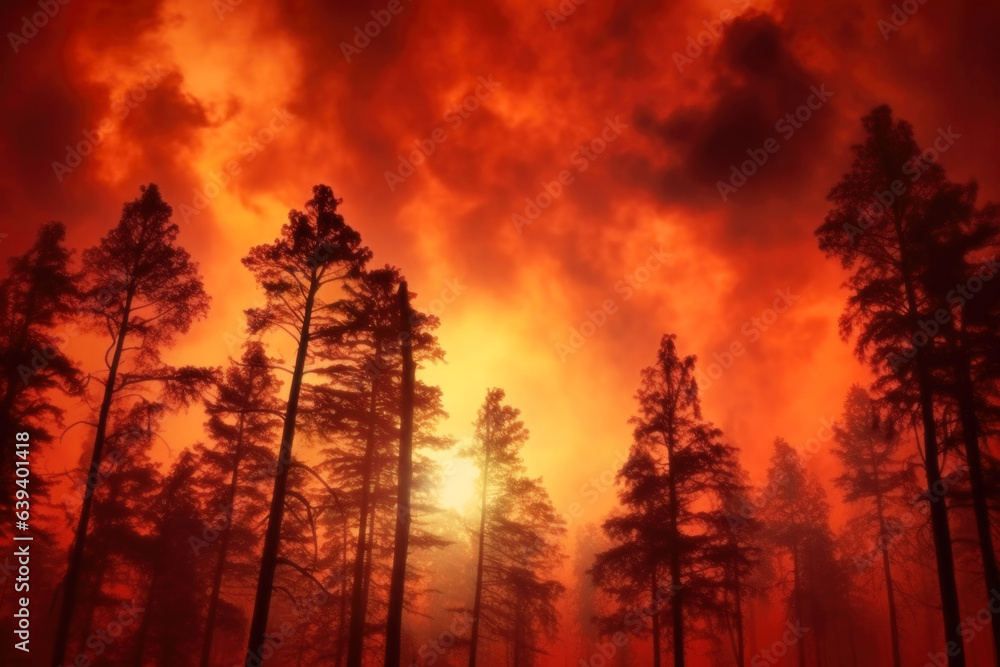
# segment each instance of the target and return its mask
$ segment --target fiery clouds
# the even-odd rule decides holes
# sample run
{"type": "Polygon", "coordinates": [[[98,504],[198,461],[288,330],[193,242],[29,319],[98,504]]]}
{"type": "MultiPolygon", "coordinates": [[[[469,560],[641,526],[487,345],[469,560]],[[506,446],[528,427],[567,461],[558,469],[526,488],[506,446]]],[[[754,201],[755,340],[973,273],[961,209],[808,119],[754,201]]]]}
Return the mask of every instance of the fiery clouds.
{"type": "MultiPolygon", "coordinates": [[[[710,363],[744,339],[742,325],[771,306],[777,289],[801,296],[705,390],[706,413],[746,450],[752,473],[761,472],[767,446],[776,434],[804,444],[838,408],[849,383],[864,377],[835,328],[843,300],[840,270],[817,251],[812,233],[826,212],[825,191],[846,168],[861,114],[886,101],[931,145],[938,127],[953,126],[963,137],[941,159],[959,178],[979,177],[987,198],[996,198],[997,167],[991,156],[992,108],[1000,91],[990,64],[997,62],[998,10],[988,3],[925,3],[885,39],[879,21],[891,21],[892,7],[861,3],[589,1],[572,5],[519,2],[215,3],[168,0],[157,3],[68,2],[29,40],[4,54],[2,226],[4,254],[19,252],[44,220],[63,219],[77,247],[94,242],[142,182],[157,182],[183,225],[182,241],[201,265],[214,300],[212,317],[183,342],[177,354],[218,365],[230,351],[225,338],[257,296],[239,262],[249,246],[273,239],[289,208],[302,206],[313,183],[327,182],[344,201],[345,213],[382,262],[400,265],[425,308],[456,280],[467,287],[442,309],[441,341],[450,363],[424,372],[442,385],[454,435],[464,436],[487,386],[503,386],[533,432],[526,456],[533,473],[545,475],[558,507],[579,499],[581,484],[608,467],[629,436],[627,420],[640,368],[650,362],[661,333],[678,332],[680,349],[710,363]],[[671,254],[671,259],[610,313],[602,305],[647,262],[651,247],[671,254]],[[716,185],[773,138],[781,146],[724,202],[716,185]],[[834,94],[787,138],[775,126],[824,86],[834,94]],[[556,352],[597,308],[607,316],[570,356],[556,352]],[[86,139],[94,149],[60,179],[53,168],[86,139]],[[604,134],[608,118],[623,130],[591,159],[583,150],[604,134]]],[[[16,34],[38,3],[6,4],[0,26],[16,34]]]]}

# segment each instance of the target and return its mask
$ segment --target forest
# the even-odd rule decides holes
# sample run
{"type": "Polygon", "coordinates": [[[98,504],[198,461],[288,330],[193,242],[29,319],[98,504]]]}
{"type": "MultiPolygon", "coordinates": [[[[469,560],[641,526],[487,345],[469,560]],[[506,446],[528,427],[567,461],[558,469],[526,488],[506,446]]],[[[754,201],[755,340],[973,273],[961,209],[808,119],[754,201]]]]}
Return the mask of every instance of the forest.
{"type": "MultiPolygon", "coordinates": [[[[248,272],[257,287],[257,302],[243,304],[240,332],[229,337],[231,355],[211,365],[187,364],[170,353],[229,294],[208,287],[197,255],[183,248],[178,214],[155,183],[143,184],[92,246],[70,247],[64,222],[42,223],[28,249],[8,259],[0,287],[0,528],[4,543],[0,612],[6,631],[0,654],[2,664],[246,667],[627,665],[953,667],[1000,664],[1000,571],[997,566],[1000,399],[1000,208],[981,200],[976,181],[959,182],[915,139],[913,127],[883,104],[862,116],[842,178],[828,185],[827,214],[813,223],[815,246],[847,276],[840,297],[839,332],[871,379],[830,400],[834,418],[806,442],[790,442],[774,422],[764,476],[750,475],[747,455],[701,406],[726,356],[702,359],[689,352],[698,343],[666,329],[635,379],[629,442],[602,443],[622,452],[609,476],[616,500],[609,513],[582,524],[550,496],[549,484],[525,462],[540,444],[519,407],[491,377],[476,377],[478,412],[453,416],[471,424],[471,438],[456,438],[445,429],[444,391],[427,377],[448,356],[437,334],[444,318],[413,306],[421,287],[407,280],[406,268],[381,262],[343,213],[344,203],[331,186],[317,185],[269,231],[272,239],[227,260],[232,272],[248,272]],[[18,642],[17,550],[31,549],[30,655],[18,642]],[[443,503],[443,480],[458,461],[474,472],[472,492],[463,504],[443,503]],[[41,462],[56,452],[74,460],[64,475],[41,462]],[[185,427],[170,429],[169,456],[163,456],[164,424],[181,416],[185,427]],[[818,471],[812,461],[821,449],[837,463],[818,471]]],[[[581,442],[563,456],[584,459],[596,444],[581,442]]],[[[671,270],[663,267],[650,279],[670,285],[671,270]]]]}

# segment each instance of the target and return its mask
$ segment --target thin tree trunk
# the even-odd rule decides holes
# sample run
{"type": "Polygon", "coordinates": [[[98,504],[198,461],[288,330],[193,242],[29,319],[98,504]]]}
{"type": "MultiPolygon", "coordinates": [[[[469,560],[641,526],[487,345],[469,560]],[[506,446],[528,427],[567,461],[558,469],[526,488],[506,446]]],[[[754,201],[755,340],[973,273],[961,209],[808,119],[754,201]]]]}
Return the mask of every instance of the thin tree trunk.
{"type": "Polygon", "coordinates": [[[96,485],[91,483],[91,479],[98,479],[112,401],[128,327],[133,294],[130,289],[127,294],[114,352],[110,366],[100,409],[88,477],[85,481],[85,489],[80,518],[77,527],[65,577],[63,599],[54,639],[51,663],[53,667],[61,667],[66,650],[75,606],[90,516],[93,503],[93,497],[96,485]]]}
{"type": "Polygon", "coordinates": [[[212,587],[206,621],[206,626],[200,661],[200,667],[209,667],[211,660],[212,645],[217,612],[221,591],[221,586],[227,557],[234,511],[239,471],[243,450],[244,415],[240,414],[237,440],[237,449],[233,466],[233,470],[225,502],[224,509],[229,513],[221,534],[218,557],[213,575],[212,587]]]}
{"type": "Polygon", "coordinates": [[[685,644],[684,633],[683,600],[684,593],[681,575],[680,557],[678,551],[680,539],[677,516],[678,512],[676,486],[673,461],[673,447],[668,451],[669,481],[670,521],[671,538],[674,545],[670,552],[672,634],[673,638],[673,667],[685,667],[685,644]]]}
{"type": "Polygon", "coordinates": [[[484,463],[482,477],[482,488],[481,515],[479,537],[477,570],[473,612],[473,619],[471,631],[469,660],[468,667],[475,667],[477,655],[481,609],[484,562],[484,554],[486,522],[489,458],[490,444],[489,440],[492,436],[492,432],[488,431],[489,438],[484,442],[484,463]]]}
{"type": "MultiPolygon", "coordinates": [[[[925,468],[938,579],[942,608],[945,644],[949,667],[965,667],[965,649],[961,634],[961,621],[951,537],[945,497],[936,498],[931,495],[941,479],[940,466],[932,390],[932,375],[926,347],[916,349],[915,360],[921,414],[924,430],[925,468]]],[[[897,213],[894,224],[897,238],[901,249],[902,275],[907,303],[907,314],[917,330],[920,315],[908,259],[905,236],[897,213]]]]}
{"type": "MultiPolygon", "coordinates": [[[[362,606],[360,612],[360,618],[365,619],[365,623],[362,627],[361,644],[361,656],[363,661],[365,642],[367,638],[367,611],[370,598],[370,592],[374,559],[374,548],[376,536],[377,503],[372,502],[370,507],[368,523],[370,527],[364,551],[364,569],[362,579],[363,583],[362,590],[362,606]]],[[[372,491],[373,497],[377,498],[380,492],[379,479],[376,475],[372,491]]]]}
{"type": "Polygon", "coordinates": [[[880,548],[882,552],[883,565],[886,580],[891,639],[894,667],[901,667],[901,662],[897,614],[889,554],[889,547],[885,523],[883,501],[882,496],[879,492],[876,496],[876,506],[880,531],[880,548]]]}
{"type": "Polygon", "coordinates": [[[348,642],[348,667],[360,667],[363,653],[367,595],[366,594],[365,557],[367,549],[367,526],[371,493],[371,487],[374,464],[374,454],[377,412],[378,368],[372,378],[369,411],[370,422],[366,442],[365,456],[363,466],[357,546],[353,568],[351,615],[348,642]]]}
{"type": "MultiPolygon", "coordinates": [[[[988,505],[982,466],[982,459],[979,442],[980,428],[975,406],[975,394],[972,381],[970,364],[964,350],[960,349],[952,336],[958,385],[958,402],[962,432],[970,478],[970,486],[984,572],[987,605],[1000,590],[1000,572],[998,568],[993,544],[988,505]]],[[[990,613],[992,631],[994,662],[1000,666],[1000,614],[990,613]]]]}
{"type": "Polygon", "coordinates": [[[397,509],[393,567],[390,586],[386,638],[385,667],[399,667],[400,661],[402,622],[406,569],[411,518],[410,500],[412,477],[412,447],[415,371],[412,348],[410,307],[407,289],[407,284],[404,280],[399,287],[400,309],[400,333],[402,348],[402,379],[400,409],[400,434],[398,476],[397,509]]]}
{"type": "Polygon", "coordinates": [[[341,667],[343,663],[347,641],[347,583],[348,564],[347,559],[348,539],[347,522],[346,515],[342,515],[343,525],[342,538],[343,544],[342,553],[340,591],[340,612],[338,620],[338,632],[335,652],[335,667],[341,667]]]}
{"type": "Polygon", "coordinates": [[[283,518],[288,472],[292,462],[291,453],[295,431],[299,397],[310,337],[310,326],[314,301],[319,284],[318,279],[313,275],[304,308],[303,320],[289,394],[277,464],[275,481],[264,544],[246,658],[247,665],[253,665],[262,655],[279,548],[281,524],[283,518]]]}
{"type": "Polygon", "coordinates": [[[938,488],[941,477],[933,402],[930,389],[930,375],[926,361],[918,349],[917,360],[920,383],[920,403],[924,427],[925,467],[939,586],[941,596],[944,627],[945,645],[953,650],[947,651],[949,667],[966,667],[965,650],[960,631],[961,622],[950,531],[947,514],[946,497],[933,497],[933,489],[938,488]]]}

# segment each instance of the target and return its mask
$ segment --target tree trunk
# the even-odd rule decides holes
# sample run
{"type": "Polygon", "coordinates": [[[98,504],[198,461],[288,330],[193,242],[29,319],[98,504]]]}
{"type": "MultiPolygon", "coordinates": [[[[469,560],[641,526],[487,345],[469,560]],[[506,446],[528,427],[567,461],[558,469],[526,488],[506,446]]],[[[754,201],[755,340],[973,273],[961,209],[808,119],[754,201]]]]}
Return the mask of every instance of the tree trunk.
{"type": "MultiPolygon", "coordinates": [[[[970,363],[964,351],[951,336],[955,360],[961,428],[969,471],[971,492],[985,580],[987,606],[1000,590],[1000,572],[998,568],[993,544],[988,505],[982,466],[982,459],[979,442],[980,430],[975,404],[975,392],[972,381],[970,363]]],[[[1000,664],[1000,614],[992,613],[991,617],[994,660],[995,664],[1000,664]]]]}
{"type": "Polygon", "coordinates": [[[366,614],[367,589],[365,571],[365,555],[367,551],[367,526],[371,493],[371,487],[374,464],[377,409],[378,374],[380,370],[376,369],[372,378],[369,411],[370,422],[366,442],[365,456],[363,466],[358,534],[353,570],[351,614],[348,642],[348,654],[347,663],[349,667],[360,667],[362,660],[366,614]]]}
{"type": "Polygon", "coordinates": [[[676,481],[674,476],[673,451],[671,446],[668,456],[669,475],[670,528],[673,547],[670,552],[672,633],[673,639],[673,667],[685,667],[685,650],[683,604],[684,591],[681,579],[681,568],[678,547],[680,540],[677,516],[678,512],[676,486],[676,481]]]}
{"type": "MultiPolygon", "coordinates": [[[[474,596],[473,619],[470,640],[470,650],[468,667],[475,667],[477,655],[481,609],[486,523],[488,476],[490,443],[488,439],[484,443],[484,462],[482,478],[481,518],[478,545],[479,550],[478,555],[475,596],[474,596]]],[[[488,431],[489,437],[492,438],[492,433],[488,431]]]]}
{"type": "Polygon", "coordinates": [[[335,667],[342,667],[347,641],[347,584],[348,563],[347,559],[348,541],[347,521],[346,514],[342,516],[343,524],[342,539],[343,543],[340,580],[340,612],[338,620],[338,632],[335,651],[335,667]]]}
{"type": "Polygon", "coordinates": [[[880,531],[880,548],[882,552],[883,565],[886,580],[891,641],[894,667],[901,667],[897,614],[889,554],[888,536],[885,524],[883,500],[880,492],[876,496],[876,506],[880,531]]]}
{"type": "Polygon", "coordinates": [[[310,325],[313,306],[319,283],[314,274],[305,304],[297,354],[291,382],[276,470],[275,481],[264,544],[246,658],[247,665],[253,665],[262,655],[279,548],[281,524],[283,518],[288,472],[292,462],[291,453],[295,431],[299,397],[310,337],[310,325]]]}
{"type": "Polygon", "coordinates": [[[385,667],[399,667],[401,646],[402,617],[411,515],[410,501],[412,477],[412,447],[415,371],[412,348],[409,299],[407,291],[407,284],[404,280],[399,287],[400,309],[400,333],[402,348],[402,379],[400,409],[400,434],[398,476],[397,509],[393,567],[390,585],[385,658],[385,667]]]}
{"type": "MultiPolygon", "coordinates": [[[[926,347],[916,349],[915,359],[921,416],[924,429],[925,469],[940,596],[941,600],[945,642],[946,651],[949,667],[966,667],[965,651],[960,629],[961,622],[951,538],[945,497],[934,498],[931,494],[941,479],[940,466],[932,390],[932,375],[926,347]]],[[[913,324],[913,330],[918,330],[920,316],[915,289],[909,268],[905,236],[897,216],[894,226],[901,250],[902,273],[907,303],[907,314],[913,324]]]]}
{"type": "Polygon", "coordinates": [[[239,468],[242,456],[244,416],[240,415],[239,422],[237,449],[233,465],[234,467],[226,497],[224,509],[229,512],[226,523],[221,532],[219,552],[213,577],[209,608],[207,613],[205,633],[200,661],[200,667],[209,667],[211,660],[211,652],[217,611],[230,540],[238,481],[239,468]]]}
{"type": "Polygon", "coordinates": [[[930,387],[930,373],[922,353],[919,349],[917,355],[920,390],[920,402],[924,430],[925,468],[931,519],[944,624],[945,646],[954,650],[947,651],[949,667],[965,667],[965,650],[960,631],[961,622],[950,531],[945,496],[933,497],[933,489],[938,488],[941,477],[933,402],[930,387]]]}
{"type": "Polygon", "coordinates": [[[51,663],[53,667],[61,667],[66,650],[75,606],[80,575],[80,569],[84,554],[89,521],[92,508],[95,485],[91,481],[99,477],[108,422],[115,389],[115,384],[123,352],[128,327],[133,295],[131,289],[127,294],[118,335],[100,408],[97,427],[88,476],[85,482],[85,489],[80,518],[77,527],[65,577],[63,599],[54,639],[51,663]]]}

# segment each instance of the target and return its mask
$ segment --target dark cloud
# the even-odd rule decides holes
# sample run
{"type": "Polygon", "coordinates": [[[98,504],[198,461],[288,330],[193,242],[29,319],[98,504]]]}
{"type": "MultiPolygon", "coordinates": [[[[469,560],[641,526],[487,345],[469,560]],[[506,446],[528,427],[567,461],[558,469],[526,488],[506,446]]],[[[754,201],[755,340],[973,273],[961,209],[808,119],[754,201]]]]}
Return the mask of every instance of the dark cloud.
{"type": "Polygon", "coordinates": [[[769,139],[777,142],[778,148],[732,197],[746,202],[772,197],[774,188],[799,189],[811,176],[810,164],[824,152],[835,112],[827,104],[810,112],[806,122],[788,121],[785,116],[803,106],[824,82],[796,57],[789,45],[789,37],[772,17],[764,15],[737,18],[727,29],[715,57],[714,80],[705,99],[698,103],[677,108],[660,120],[648,106],[638,105],[633,117],[641,131],[672,158],[670,164],[655,176],[658,195],[666,201],[708,204],[722,202],[717,183],[730,181],[732,167],[752,158],[746,151],[759,152],[769,139]]]}

